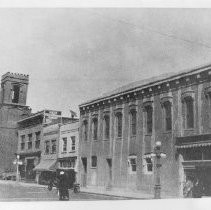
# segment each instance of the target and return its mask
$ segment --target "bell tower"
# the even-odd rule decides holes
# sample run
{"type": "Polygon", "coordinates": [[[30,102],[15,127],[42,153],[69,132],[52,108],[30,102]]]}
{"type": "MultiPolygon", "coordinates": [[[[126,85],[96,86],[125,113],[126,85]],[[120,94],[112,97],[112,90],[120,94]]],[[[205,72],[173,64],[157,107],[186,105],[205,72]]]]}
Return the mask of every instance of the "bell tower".
{"type": "Polygon", "coordinates": [[[1,83],[1,104],[4,105],[17,105],[24,106],[26,105],[27,93],[28,86],[29,80],[29,76],[24,74],[12,73],[8,72],[2,76],[1,83]]]}
{"type": "Polygon", "coordinates": [[[13,162],[15,158],[15,154],[17,150],[18,141],[17,130],[17,121],[31,114],[31,110],[26,104],[28,84],[29,84],[29,76],[27,75],[7,72],[7,73],[3,75],[1,80],[0,109],[0,173],[4,171],[11,171],[15,170],[13,162]]]}

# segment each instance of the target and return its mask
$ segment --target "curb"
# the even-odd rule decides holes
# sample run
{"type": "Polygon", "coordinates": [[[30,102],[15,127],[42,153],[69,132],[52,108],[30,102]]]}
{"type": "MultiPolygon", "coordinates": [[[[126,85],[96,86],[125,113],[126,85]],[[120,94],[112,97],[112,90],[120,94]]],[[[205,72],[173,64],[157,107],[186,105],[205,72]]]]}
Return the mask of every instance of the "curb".
{"type": "Polygon", "coordinates": [[[136,199],[134,200],[143,199],[153,199],[153,197],[149,195],[150,196],[146,196],[140,197],[142,196],[138,197],[134,196],[120,195],[112,194],[108,194],[104,192],[94,192],[88,191],[81,189],[80,192],[85,193],[93,194],[98,195],[108,196],[108,197],[110,196],[123,198],[130,199],[136,199]]]}
{"type": "Polygon", "coordinates": [[[82,193],[86,193],[90,194],[99,195],[111,197],[115,197],[128,199],[133,200],[133,199],[136,200],[142,200],[153,199],[151,198],[142,198],[144,197],[140,198],[134,197],[131,196],[131,197],[120,195],[113,195],[102,193],[93,192],[79,191],[82,193]]]}

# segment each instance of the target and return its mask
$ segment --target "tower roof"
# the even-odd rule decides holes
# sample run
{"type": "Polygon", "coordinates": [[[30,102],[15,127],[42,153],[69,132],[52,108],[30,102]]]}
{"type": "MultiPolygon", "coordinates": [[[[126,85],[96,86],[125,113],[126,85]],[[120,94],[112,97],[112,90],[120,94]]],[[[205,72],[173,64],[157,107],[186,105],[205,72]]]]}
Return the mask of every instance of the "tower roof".
{"type": "Polygon", "coordinates": [[[6,73],[3,75],[2,76],[1,81],[2,83],[9,80],[11,81],[11,80],[15,82],[15,81],[18,82],[18,81],[21,82],[29,84],[28,83],[29,79],[29,75],[17,73],[6,72],[8,73],[6,73]]]}

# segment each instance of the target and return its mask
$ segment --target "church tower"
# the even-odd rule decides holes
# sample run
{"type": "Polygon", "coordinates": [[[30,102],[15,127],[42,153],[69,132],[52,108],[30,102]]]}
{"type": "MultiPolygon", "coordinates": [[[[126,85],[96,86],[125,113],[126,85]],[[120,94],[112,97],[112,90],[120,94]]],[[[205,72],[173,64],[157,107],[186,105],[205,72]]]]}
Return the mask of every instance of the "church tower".
{"type": "Polygon", "coordinates": [[[8,72],[3,75],[1,81],[0,104],[0,173],[6,171],[12,171],[14,168],[13,161],[16,157],[15,156],[17,149],[18,138],[17,133],[17,121],[31,114],[31,110],[26,104],[27,96],[27,92],[29,81],[29,76],[24,74],[12,73],[8,72]]]}
{"type": "Polygon", "coordinates": [[[2,100],[2,104],[6,105],[6,104],[10,105],[14,104],[13,105],[26,106],[27,92],[29,80],[29,76],[27,75],[20,74],[7,72],[7,73],[2,76],[1,85],[1,89],[2,95],[1,93],[2,100]]]}

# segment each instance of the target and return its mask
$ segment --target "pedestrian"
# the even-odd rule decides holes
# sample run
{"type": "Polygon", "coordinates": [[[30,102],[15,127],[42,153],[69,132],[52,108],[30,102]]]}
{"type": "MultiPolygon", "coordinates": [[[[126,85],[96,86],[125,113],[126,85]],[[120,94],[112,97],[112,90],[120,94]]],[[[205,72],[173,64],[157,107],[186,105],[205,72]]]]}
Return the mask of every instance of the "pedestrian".
{"type": "Polygon", "coordinates": [[[201,198],[203,193],[203,186],[201,181],[197,178],[194,183],[193,188],[193,197],[196,198],[201,198]]]}
{"type": "Polygon", "coordinates": [[[69,200],[69,193],[68,188],[67,177],[64,171],[60,171],[59,175],[58,184],[59,196],[59,200],[65,200],[65,199],[69,200]]]}
{"type": "Polygon", "coordinates": [[[188,198],[192,198],[193,196],[193,180],[189,177],[188,177],[186,182],[185,183],[183,191],[184,197],[188,198]]]}

